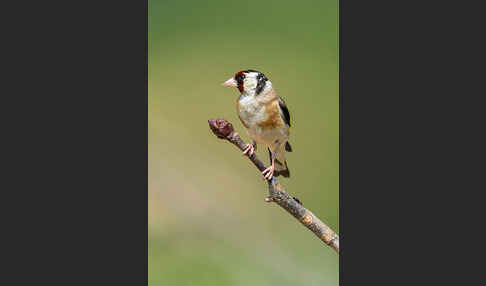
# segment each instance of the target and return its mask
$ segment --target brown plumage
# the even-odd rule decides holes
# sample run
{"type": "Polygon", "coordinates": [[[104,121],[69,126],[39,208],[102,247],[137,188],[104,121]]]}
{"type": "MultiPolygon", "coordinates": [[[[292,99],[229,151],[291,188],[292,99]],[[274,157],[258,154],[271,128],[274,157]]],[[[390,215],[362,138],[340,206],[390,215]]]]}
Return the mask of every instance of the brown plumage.
{"type": "Polygon", "coordinates": [[[265,104],[264,108],[267,116],[267,119],[256,124],[259,126],[264,130],[279,128],[283,128],[285,123],[284,123],[281,117],[280,112],[278,101],[277,97],[276,99],[273,100],[265,104]]]}

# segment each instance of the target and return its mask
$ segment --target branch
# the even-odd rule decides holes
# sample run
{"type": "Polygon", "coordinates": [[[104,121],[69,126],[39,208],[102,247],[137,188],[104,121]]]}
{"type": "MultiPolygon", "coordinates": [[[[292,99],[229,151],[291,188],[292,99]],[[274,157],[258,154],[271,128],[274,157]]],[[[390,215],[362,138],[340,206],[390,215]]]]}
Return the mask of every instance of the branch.
{"type": "MultiPolygon", "coordinates": [[[[303,207],[301,203],[295,198],[291,196],[284,190],[275,177],[270,180],[267,180],[269,187],[269,196],[264,200],[267,202],[275,202],[296,218],[301,223],[310,230],[326,244],[339,253],[339,236],[310,211],[303,207]]],[[[225,139],[243,151],[245,149],[246,145],[241,138],[238,133],[234,131],[232,124],[224,119],[211,119],[208,120],[210,128],[217,137],[221,139],[225,139]]],[[[248,157],[260,172],[266,169],[265,165],[257,157],[255,153],[248,157]]]]}

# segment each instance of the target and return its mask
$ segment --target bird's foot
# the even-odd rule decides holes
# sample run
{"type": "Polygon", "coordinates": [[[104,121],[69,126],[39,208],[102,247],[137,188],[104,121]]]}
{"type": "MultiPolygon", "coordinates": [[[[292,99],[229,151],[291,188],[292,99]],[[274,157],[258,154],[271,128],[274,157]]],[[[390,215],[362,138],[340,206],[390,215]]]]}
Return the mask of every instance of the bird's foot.
{"type": "Polygon", "coordinates": [[[262,172],[263,176],[264,174],[264,179],[268,180],[272,179],[273,175],[275,169],[273,163],[271,166],[267,168],[263,171],[262,172]]]}
{"type": "Polygon", "coordinates": [[[255,147],[251,144],[247,144],[247,147],[246,145],[245,149],[242,154],[243,156],[248,154],[248,156],[252,156],[255,150],[255,147]]]}

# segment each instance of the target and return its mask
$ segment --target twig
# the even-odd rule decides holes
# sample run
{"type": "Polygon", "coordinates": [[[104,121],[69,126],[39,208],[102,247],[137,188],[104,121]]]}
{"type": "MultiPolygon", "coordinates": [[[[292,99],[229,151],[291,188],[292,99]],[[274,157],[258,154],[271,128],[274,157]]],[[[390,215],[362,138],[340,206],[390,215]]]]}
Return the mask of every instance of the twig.
{"type": "MultiPolygon", "coordinates": [[[[267,180],[269,187],[269,196],[264,200],[267,202],[275,202],[291,214],[300,222],[310,230],[326,244],[339,253],[339,236],[310,211],[303,207],[299,201],[291,196],[284,190],[275,177],[271,180],[267,180]]],[[[210,128],[218,138],[227,140],[243,151],[245,149],[246,145],[241,138],[238,133],[234,131],[232,124],[224,119],[212,119],[208,120],[210,128]]],[[[266,169],[265,165],[257,157],[254,152],[249,158],[260,172],[266,169]]]]}

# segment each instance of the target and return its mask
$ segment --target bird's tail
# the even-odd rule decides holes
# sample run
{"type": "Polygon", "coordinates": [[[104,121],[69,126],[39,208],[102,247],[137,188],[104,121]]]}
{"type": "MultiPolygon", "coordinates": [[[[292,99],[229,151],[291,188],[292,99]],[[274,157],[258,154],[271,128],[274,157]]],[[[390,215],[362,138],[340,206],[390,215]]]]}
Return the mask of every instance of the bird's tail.
{"type": "MultiPolygon", "coordinates": [[[[284,177],[290,177],[290,173],[285,159],[285,145],[281,147],[275,160],[275,165],[274,176],[277,177],[280,175],[284,177]]],[[[270,163],[271,161],[271,151],[272,150],[268,149],[270,157],[270,163]]]]}

